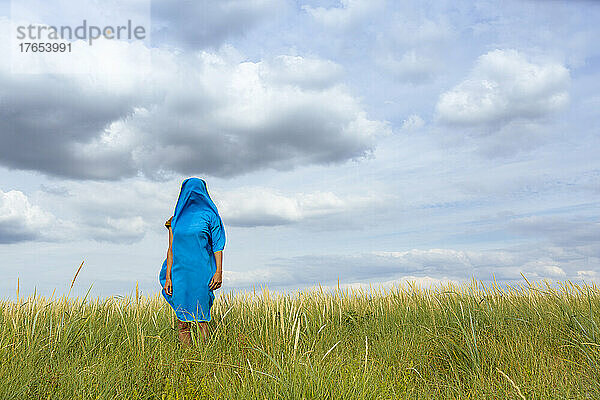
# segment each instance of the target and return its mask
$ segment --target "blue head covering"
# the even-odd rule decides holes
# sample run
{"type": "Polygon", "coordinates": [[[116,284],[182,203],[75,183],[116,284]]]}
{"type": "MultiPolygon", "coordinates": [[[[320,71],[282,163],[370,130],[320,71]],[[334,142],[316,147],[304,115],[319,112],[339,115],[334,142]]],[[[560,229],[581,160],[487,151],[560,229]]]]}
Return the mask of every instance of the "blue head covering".
{"type": "Polygon", "coordinates": [[[171,223],[171,227],[175,227],[184,210],[187,212],[196,213],[204,213],[209,212],[220,218],[217,208],[209,195],[205,181],[199,178],[192,177],[183,181],[180,192],[171,223]]]}

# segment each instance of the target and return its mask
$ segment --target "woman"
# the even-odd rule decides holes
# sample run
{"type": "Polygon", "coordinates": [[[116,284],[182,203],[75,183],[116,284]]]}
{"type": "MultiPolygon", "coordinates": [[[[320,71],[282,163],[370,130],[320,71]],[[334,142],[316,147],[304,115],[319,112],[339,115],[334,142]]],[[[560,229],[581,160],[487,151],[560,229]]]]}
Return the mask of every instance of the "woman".
{"type": "Polygon", "coordinates": [[[220,288],[222,283],[222,253],[225,246],[225,232],[218,210],[208,194],[205,181],[198,178],[188,178],[183,182],[173,216],[165,224],[169,231],[169,247],[159,275],[159,281],[162,287],[162,295],[175,311],[178,320],[179,340],[185,345],[191,344],[191,321],[198,321],[205,342],[208,338],[208,323],[211,319],[210,310],[214,300],[213,290],[220,288]]]}

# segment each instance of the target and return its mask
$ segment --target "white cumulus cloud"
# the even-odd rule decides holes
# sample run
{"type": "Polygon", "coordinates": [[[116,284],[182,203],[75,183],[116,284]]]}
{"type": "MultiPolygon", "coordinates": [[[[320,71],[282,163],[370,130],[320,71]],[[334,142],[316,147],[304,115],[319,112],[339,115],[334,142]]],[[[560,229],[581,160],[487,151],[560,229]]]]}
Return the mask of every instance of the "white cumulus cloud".
{"type": "Polygon", "coordinates": [[[371,198],[363,197],[342,198],[331,192],[298,193],[290,195],[281,194],[271,188],[249,187],[226,192],[215,193],[215,198],[225,223],[234,226],[248,227],[255,226],[270,226],[291,224],[312,217],[342,212],[361,205],[371,202],[371,198]]]}
{"type": "Polygon", "coordinates": [[[36,205],[31,204],[28,197],[22,191],[12,190],[6,192],[0,191],[0,244],[5,243],[13,243],[30,240],[50,239],[53,226],[56,222],[55,216],[36,205]]]}
{"type": "Polygon", "coordinates": [[[445,123],[465,126],[503,124],[519,119],[535,119],[549,115],[564,108],[569,102],[569,91],[570,77],[569,70],[562,65],[554,62],[533,62],[521,52],[511,49],[506,50],[498,49],[480,56],[468,77],[453,88],[440,96],[435,109],[439,120],[445,123]]]}

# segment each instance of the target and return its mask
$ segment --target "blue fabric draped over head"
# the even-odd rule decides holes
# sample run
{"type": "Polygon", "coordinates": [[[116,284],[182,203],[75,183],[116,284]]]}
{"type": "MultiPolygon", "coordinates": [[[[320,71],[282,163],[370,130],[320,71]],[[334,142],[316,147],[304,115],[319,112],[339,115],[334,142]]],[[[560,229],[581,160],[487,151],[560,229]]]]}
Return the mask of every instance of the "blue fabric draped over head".
{"type": "Polygon", "coordinates": [[[174,227],[182,215],[182,211],[186,209],[186,216],[190,218],[193,217],[197,217],[199,214],[212,213],[219,217],[219,214],[216,206],[213,202],[208,193],[205,181],[198,178],[187,178],[182,184],[179,197],[174,211],[173,218],[171,222],[171,226],[174,227]]]}
{"type": "Polygon", "coordinates": [[[210,309],[215,298],[213,292],[209,287],[210,282],[216,271],[216,264],[214,252],[223,250],[225,246],[225,233],[222,221],[215,205],[209,195],[204,180],[197,178],[188,178],[182,184],[178,200],[171,221],[171,228],[173,233],[172,244],[173,263],[171,269],[171,279],[173,288],[171,296],[167,295],[164,289],[166,278],[166,259],[164,260],[159,276],[163,296],[174,309],[179,320],[186,321],[210,321],[210,309]]]}

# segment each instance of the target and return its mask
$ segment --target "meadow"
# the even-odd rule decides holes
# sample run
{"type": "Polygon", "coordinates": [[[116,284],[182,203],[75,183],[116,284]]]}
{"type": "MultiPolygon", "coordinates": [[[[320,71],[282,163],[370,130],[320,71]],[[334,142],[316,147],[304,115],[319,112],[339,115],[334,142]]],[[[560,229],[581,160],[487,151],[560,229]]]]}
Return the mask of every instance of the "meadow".
{"type": "Polygon", "coordinates": [[[147,297],[138,293],[123,297],[96,298],[63,296],[46,298],[38,295],[0,301],[0,399],[429,399],[600,399],[600,289],[594,285],[579,285],[568,282],[524,282],[503,288],[474,281],[462,286],[448,284],[427,290],[411,285],[370,290],[340,289],[329,292],[318,288],[275,296],[267,290],[229,293],[218,297],[212,309],[211,338],[206,344],[194,329],[194,345],[187,348],[178,343],[174,313],[159,294],[147,297]]]}

